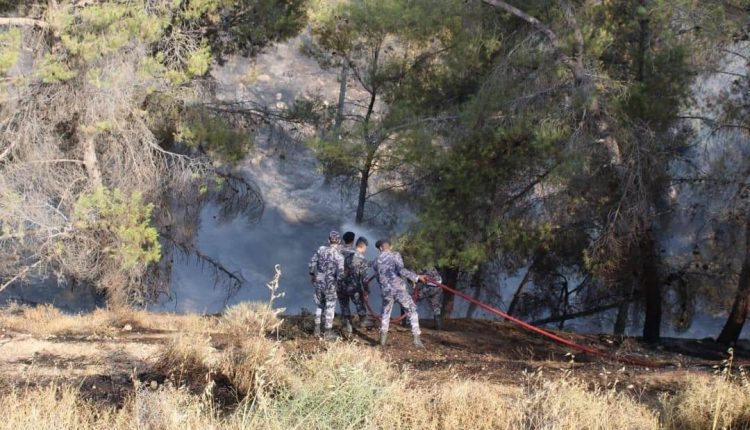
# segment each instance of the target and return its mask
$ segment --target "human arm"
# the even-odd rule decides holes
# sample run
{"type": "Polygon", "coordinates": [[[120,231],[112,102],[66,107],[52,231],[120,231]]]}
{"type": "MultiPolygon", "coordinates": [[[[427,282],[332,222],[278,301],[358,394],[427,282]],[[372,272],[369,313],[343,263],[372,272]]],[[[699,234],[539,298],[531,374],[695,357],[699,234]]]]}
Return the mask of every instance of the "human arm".
{"type": "Polygon", "coordinates": [[[367,274],[369,266],[368,261],[363,257],[358,255],[353,258],[352,267],[352,271],[357,283],[358,283],[360,288],[366,293],[369,293],[369,283],[367,278],[367,274]]]}
{"type": "Polygon", "coordinates": [[[425,275],[418,275],[412,271],[404,267],[404,264],[400,253],[395,253],[395,271],[398,276],[404,277],[413,282],[424,281],[425,279],[425,275]]]}
{"type": "Polygon", "coordinates": [[[315,281],[315,273],[317,269],[319,254],[320,253],[316,251],[313,255],[308,265],[310,278],[311,282],[314,283],[315,281]]]}
{"type": "Polygon", "coordinates": [[[343,280],[345,276],[345,262],[344,258],[342,254],[338,252],[334,253],[334,258],[336,265],[336,278],[339,282],[343,280]]]}

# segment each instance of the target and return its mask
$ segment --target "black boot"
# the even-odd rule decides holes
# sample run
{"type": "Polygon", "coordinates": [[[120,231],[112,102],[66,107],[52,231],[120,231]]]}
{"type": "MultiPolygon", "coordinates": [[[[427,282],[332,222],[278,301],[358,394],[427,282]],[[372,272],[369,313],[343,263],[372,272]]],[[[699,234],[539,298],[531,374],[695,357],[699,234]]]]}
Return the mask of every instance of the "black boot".
{"type": "Polygon", "coordinates": [[[423,349],[424,347],[424,345],[421,340],[420,335],[414,335],[413,338],[413,342],[416,348],[423,349]]]}
{"type": "Polygon", "coordinates": [[[364,316],[360,316],[360,326],[364,329],[369,329],[374,327],[374,321],[369,316],[365,315],[364,316]]]}
{"type": "Polygon", "coordinates": [[[443,321],[441,315],[435,315],[434,317],[435,329],[438,330],[443,330],[443,321]]]}
{"type": "Polygon", "coordinates": [[[327,341],[333,341],[337,340],[339,336],[335,333],[334,333],[332,329],[326,329],[324,335],[324,339],[327,341]]]}

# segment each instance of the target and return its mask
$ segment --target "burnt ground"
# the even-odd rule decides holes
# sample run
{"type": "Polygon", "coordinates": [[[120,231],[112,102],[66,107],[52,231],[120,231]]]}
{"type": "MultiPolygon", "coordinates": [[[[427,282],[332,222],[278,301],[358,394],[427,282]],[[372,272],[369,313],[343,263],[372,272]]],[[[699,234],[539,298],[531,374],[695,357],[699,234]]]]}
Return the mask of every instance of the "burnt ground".
{"type": "MultiPolygon", "coordinates": [[[[529,374],[541,372],[547,379],[568,375],[585,380],[592,386],[615,386],[619,389],[631,391],[645,401],[657,398],[660,393],[674,393],[682,383],[697,372],[710,373],[727,358],[726,348],[710,340],[665,339],[657,345],[648,345],[634,338],[560,333],[565,338],[606,351],[611,355],[637,357],[654,363],[654,367],[635,366],[583,354],[507,323],[482,320],[448,320],[444,331],[433,330],[431,321],[423,321],[423,339],[426,349],[414,349],[409,329],[392,324],[387,346],[382,349],[384,356],[402,371],[409,374],[414,384],[425,385],[456,378],[516,385],[525,383],[529,374]]],[[[67,383],[77,386],[88,398],[118,406],[132,392],[134,381],[163,383],[167,376],[154,370],[160,349],[179,333],[174,331],[147,329],[135,326],[129,331],[116,330],[103,334],[51,336],[36,336],[0,328],[0,389],[41,386],[52,383],[67,383]]],[[[308,355],[325,349],[329,343],[312,337],[311,317],[288,317],[277,335],[286,351],[292,356],[308,355]]],[[[378,329],[356,331],[350,339],[341,338],[336,342],[351,342],[378,349],[378,329]]],[[[735,351],[734,366],[750,366],[750,347],[742,345],[735,351]]],[[[226,403],[232,403],[230,386],[218,375],[217,386],[226,392],[226,403]]],[[[212,345],[220,351],[227,342],[220,334],[211,336],[212,345]]]]}
{"type": "MultiPolygon", "coordinates": [[[[708,339],[704,340],[666,338],[657,345],[649,345],[635,338],[555,332],[567,339],[602,350],[614,356],[632,357],[651,362],[653,367],[636,366],[582,353],[549,340],[539,335],[527,332],[510,323],[481,320],[456,319],[446,321],[444,331],[433,330],[431,321],[423,321],[423,339],[426,349],[413,348],[411,334],[408,328],[392,325],[384,355],[414,377],[416,382],[425,384],[450,378],[466,378],[514,385],[524,382],[527,373],[541,371],[551,377],[568,374],[581,378],[593,384],[610,385],[617,379],[619,385],[639,393],[654,394],[661,392],[673,392],[678,384],[693,372],[712,372],[728,358],[727,348],[708,339]]],[[[294,341],[300,350],[314,350],[321,347],[322,341],[311,338],[312,322],[295,318],[288,321],[281,335],[288,341],[294,341]]],[[[378,348],[378,330],[355,331],[350,341],[378,348]]],[[[734,353],[734,366],[750,366],[750,345],[740,345],[734,353]]]]}

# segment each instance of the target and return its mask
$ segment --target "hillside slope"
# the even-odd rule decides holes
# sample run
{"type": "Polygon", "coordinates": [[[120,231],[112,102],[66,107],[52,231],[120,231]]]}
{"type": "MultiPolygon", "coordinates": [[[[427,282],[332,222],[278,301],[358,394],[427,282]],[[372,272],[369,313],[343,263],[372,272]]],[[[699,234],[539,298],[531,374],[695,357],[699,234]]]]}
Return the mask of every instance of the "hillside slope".
{"type": "MultiPolygon", "coordinates": [[[[591,384],[606,386],[616,380],[621,388],[655,400],[660,393],[674,393],[679,385],[695,374],[710,374],[727,356],[723,348],[707,340],[667,340],[652,349],[633,339],[563,333],[567,338],[617,354],[647,358],[663,366],[652,369],[628,365],[587,356],[506,323],[460,319],[448,321],[445,331],[432,330],[430,321],[423,321],[425,350],[413,348],[409,329],[397,325],[392,328],[388,346],[382,349],[382,356],[411,378],[413,384],[424,386],[457,379],[483,381],[512,385],[521,384],[530,372],[543,372],[550,377],[573,375],[591,384]]],[[[100,311],[80,316],[63,315],[51,307],[5,310],[0,322],[0,367],[4,388],[45,385],[54,382],[77,386],[89,397],[117,405],[122,403],[132,389],[134,379],[162,382],[169,376],[155,371],[166,345],[183,336],[194,337],[199,344],[204,338],[211,349],[209,355],[219,355],[233,343],[239,334],[222,326],[219,318],[214,316],[155,314],[131,311],[100,311]]],[[[327,349],[331,344],[310,336],[312,322],[310,318],[287,317],[276,333],[271,334],[289,357],[308,356],[327,349]]],[[[377,352],[377,329],[356,332],[350,339],[342,338],[335,343],[351,343],[377,352]]],[[[735,366],[750,364],[750,351],[740,348],[735,353],[735,366]]]]}

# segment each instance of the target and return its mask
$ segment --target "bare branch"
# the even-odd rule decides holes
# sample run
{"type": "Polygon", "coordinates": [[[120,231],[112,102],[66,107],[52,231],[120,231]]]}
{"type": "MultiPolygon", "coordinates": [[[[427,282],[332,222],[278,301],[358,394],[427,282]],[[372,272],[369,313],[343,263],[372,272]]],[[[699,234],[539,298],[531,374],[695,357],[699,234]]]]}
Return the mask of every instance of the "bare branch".
{"type": "Polygon", "coordinates": [[[539,325],[570,320],[593,315],[618,307],[623,303],[629,302],[626,300],[609,304],[597,306],[593,308],[573,313],[559,316],[550,317],[530,322],[534,325],[539,325]]]}
{"type": "Polygon", "coordinates": [[[48,23],[44,21],[30,18],[16,17],[0,17],[0,26],[32,26],[42,28],[48,28],[48,23]]]}
{"type": "MultiPolygon", "coordinates": [[[[581,61],[582,59],[583,39],[579,29],[576,29],[576,37],[578,48],[582,51],[575,54],[577,58],[573,58],[563,52],[561,43],[556,33],[552,31],[549,27],[536,18],[502,0],[481,0],[486,4],[503,10],[525,21],[546,37],[550,43],[558,58],[570,71],[577,83],[583,80],[584,75],[581,61]]],[[[573,15],[569,6],[566,11],[566,15],[573,15]]]]}
{"type": "Polygon", "coordinates": [[[6,282],[4,284],[0,285],[0,292],[2,291],[14,282],[23,277],[32,269],[39,265],[42,261],[37,261],[37,262],[29,266],[27,266],[16,275],[6,282]]]}

